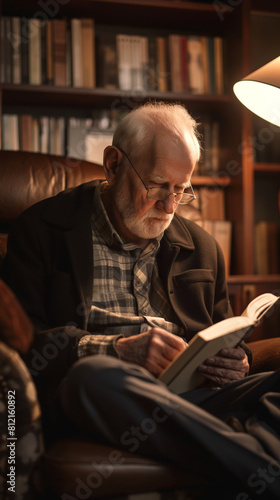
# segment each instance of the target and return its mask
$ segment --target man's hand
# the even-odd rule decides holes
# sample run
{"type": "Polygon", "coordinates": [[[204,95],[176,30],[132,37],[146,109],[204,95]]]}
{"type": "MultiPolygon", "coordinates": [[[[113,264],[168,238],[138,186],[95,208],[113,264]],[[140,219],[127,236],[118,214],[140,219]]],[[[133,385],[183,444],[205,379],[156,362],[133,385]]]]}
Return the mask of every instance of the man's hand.
{"type": "Polygon", "coordinates": [[[236,348],[229,348],[223,349],[216,355],[206,360],[199,368],[200,373],[215,383],[215,385],[222,386],[234,380],[242,379],[249,370],[250,368],[248,361],[248,358],[245,352],[240,346],[236,348]]]}
{"type": "Polygon", "coordinates": [[[138,335],[126,338],[121,338],[117,340],[115,347],[120,359],[137,364],[145,368],[155,376],[159,376],[161,373],[180,352],[186,347],[183,339],[158,327],[154,327],[149,330],[148,331],[138,335]]]}

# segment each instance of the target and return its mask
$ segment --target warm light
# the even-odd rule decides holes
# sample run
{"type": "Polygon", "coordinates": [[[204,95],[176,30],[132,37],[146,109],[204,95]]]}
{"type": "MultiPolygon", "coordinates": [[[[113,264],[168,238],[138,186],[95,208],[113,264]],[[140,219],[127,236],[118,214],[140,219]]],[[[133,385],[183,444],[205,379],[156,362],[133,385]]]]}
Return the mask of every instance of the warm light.
{"type": "Polygon", "coordinates": [[[277,58],[244,78],[235,84],[233,88],[235,94],[240,101],[251,111],[262,118],[280,127],[280,57],[277,58]]]}

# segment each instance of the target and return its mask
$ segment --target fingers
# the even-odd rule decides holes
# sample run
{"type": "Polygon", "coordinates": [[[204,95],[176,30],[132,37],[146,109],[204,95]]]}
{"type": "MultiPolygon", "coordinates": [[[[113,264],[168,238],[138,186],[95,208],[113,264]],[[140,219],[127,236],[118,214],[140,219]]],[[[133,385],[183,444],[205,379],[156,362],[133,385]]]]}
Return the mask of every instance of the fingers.
{"type": "Polygon", "coordinates": [[[155,376],[159,376],[162,372],[170,363],[185,347],[185,343],[182,338],[179,337],[160,328],[155,327],[143,333],[135,336],[124,338],[120,338],[116,343],[115,347],[120,359],[138,364],[138,365],[142,366],[155,376]]]}
{"type": "Polygon", "coordinates": [[[222,386],[232,381],[242,379],[250,369],[247,356],[245,352],[242,348],[238,347],[239,348],[232,348],[224,349],[216,356],[207,359],[199,368],[200,373],[217,385],[222,386]]]}
{"type": "Polygon", "coordinates": [[[159,328],[154,328],[148,331],[151,336],[149,346],[145,367],[147,369],[156,376],[159,376],[162,372],[170,363],[185,347],[185,342],[179,337],[166,331],[159,328]]]}

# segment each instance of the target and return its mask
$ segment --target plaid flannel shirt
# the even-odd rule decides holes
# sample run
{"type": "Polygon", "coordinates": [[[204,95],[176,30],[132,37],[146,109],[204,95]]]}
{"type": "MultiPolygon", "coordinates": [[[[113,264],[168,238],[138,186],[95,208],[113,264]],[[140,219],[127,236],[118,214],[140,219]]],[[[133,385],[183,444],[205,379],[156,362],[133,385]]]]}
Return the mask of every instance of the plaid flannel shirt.
{"type": "Polygon", "coordinates": [[[92,241],[94,249],[94,274],[92,303],[88,326],[89,334],[80,339],[78,349],[78,356],[81,357],[92,354],[106,354],[117,355],[114,345],[118,338],[135,335],[145,331],[154,326],[159,326],[170,332],[181,335],[183,330],[174,323],[173,312],[169,304],[158,274],[156,259],[156,254],[159,248],[161,236],[152,240],[144,251],[130,243],[124,243],[110,222],[100,196],[100,190],[106,188],[106,183],[103,183],[95,189],[94,206],[94,212],[92,216],[92,241]]]}

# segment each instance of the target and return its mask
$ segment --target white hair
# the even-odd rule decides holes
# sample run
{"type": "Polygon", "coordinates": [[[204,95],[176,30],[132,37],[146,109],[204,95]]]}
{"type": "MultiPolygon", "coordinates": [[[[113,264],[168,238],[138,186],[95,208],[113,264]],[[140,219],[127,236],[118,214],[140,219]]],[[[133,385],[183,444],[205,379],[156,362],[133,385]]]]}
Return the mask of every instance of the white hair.
{"type": "Polygon", "coordinates": [[[199,160],[200,156],[200,145],[196,122],[188,112],[185,107],[180,104],[159,102],[149,102],[127,114],[119,124],[114,134],[113,141],[113,145],[123,150],[129,155],[133,153],[133,157],[139,157],[151,144],[157,132],[168,137],[168,141],[175,143],[182,140],[187,130],[193,141],[196,154],[195,158],[196,164],[199,160]]]}

